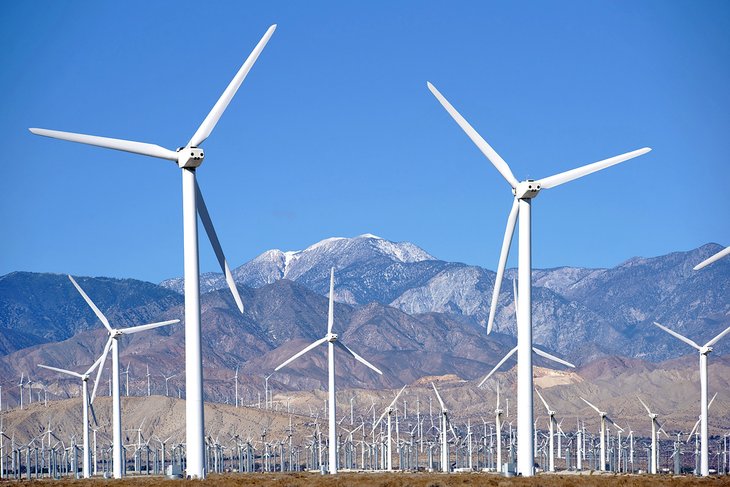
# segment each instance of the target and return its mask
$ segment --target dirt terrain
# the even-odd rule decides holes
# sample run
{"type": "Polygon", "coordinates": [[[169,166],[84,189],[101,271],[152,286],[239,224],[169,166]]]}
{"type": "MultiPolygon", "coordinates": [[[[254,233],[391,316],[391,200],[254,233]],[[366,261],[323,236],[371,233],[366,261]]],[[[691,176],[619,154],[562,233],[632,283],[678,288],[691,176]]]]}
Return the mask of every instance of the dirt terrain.
{"type": "MultiPolygon", "coordinates": [[[[498,487],[521,486],[538,486],[542,487],[561,486],[601,487],[620,486],[709,486],[716,487],[730,485],[730,476],[700,478],[689,476],[677,477],[673,476],[621,475],[590,473],[567,475],[542,474],[531,478],[504,478],[493,474],[475,473],[452,474],[418,473],[341,473],[336,476],[325,476],[315,473],[278,473],[274,474],[240,474],[212,475],[203,483],[217,486],[298,487],[348,487],[352,486],[377,487],[460,487],[465,485],[498,487]]],[[[51,485],[127,485],[143,487],[200,485],[200,481],[171,480],[155,477],[129,477],[121,481],[101,480],[78,480],[40,481],[34,483],[51,485]]],[[[0,485],[18,484],[15,482],[0,482],[0,485]]]]}

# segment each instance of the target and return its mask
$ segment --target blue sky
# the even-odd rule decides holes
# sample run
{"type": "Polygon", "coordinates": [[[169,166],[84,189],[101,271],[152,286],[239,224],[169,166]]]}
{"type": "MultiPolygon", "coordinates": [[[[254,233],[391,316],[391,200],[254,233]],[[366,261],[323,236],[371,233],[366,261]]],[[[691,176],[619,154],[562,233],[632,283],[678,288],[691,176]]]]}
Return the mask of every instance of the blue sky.
{"type": "MultiPolygon", "coordinates": [[[[23,270],[138,278],[153,281],[182,274],[181,177],[174,163],[37,137],[27,127],[42,127],[157,143],[172,149],[185,144],[270,23],[279,27],[203,149],[207,155],[198,177],[230,264],[236,267],[269,248],[300,249],[326,237],[373,233],[394,241],[409,240],[443,259],[495,268],[511,198],[508,186],[425,88],[432,81],[510,165],[518,179],[538,178],[648,145],[655,150],[646,156],[540,194],[533,204],[533,265],[609,267],[635,255],[653,256],[715,242],[730,245],[729,197],[730,109],[730,5],[726,2],[564,1],[552,2],[246,2],[6,2],[0,24],[4,76],[0,77],[0,128],[5,135],[3,174],[0,183],[2,226],[0,273],[23,270]]],[[[212,249],[201,239],[201,270],[217,269],[212,249]]]]}

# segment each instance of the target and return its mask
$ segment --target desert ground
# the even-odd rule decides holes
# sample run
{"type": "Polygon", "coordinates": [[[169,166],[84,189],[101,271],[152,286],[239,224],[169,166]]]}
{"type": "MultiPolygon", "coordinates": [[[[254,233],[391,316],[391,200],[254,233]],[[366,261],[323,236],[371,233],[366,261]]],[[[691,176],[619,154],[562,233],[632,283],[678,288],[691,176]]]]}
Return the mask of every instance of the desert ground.
{"type": "MultiPolygon", "coordinates": [[[[675,477],[677,476],[620,475],[591,473],[565,475],[543,474],[530,478],[505,478],[493,474],[475,473],[444,474],[428,473],[341,473],[335,476],[329,476],[312,473],[298,472],[300,473],[240,474],[212,475],[202,483],[219,486],[296,487],[352,487],[356,486],[371,487],[453,487],[470,485],[502,487],[517,486],[575,486],[598,487],[621,486],[721,486],[730,485],[730,476],[700,478],[689,476],[675,477]]],[[[58,485],[127,485],[144,487],[200,485],[201,481],[172,480],[159,477],[146,477],[128,477],[122,481],[104,480],[65,480],[53,481],[46,480],[31,482],[23,481],[23,485],[31,483],[58,485]]],[[[4,481],[0,485],[18,484],[16,482],[4,481]]]]}

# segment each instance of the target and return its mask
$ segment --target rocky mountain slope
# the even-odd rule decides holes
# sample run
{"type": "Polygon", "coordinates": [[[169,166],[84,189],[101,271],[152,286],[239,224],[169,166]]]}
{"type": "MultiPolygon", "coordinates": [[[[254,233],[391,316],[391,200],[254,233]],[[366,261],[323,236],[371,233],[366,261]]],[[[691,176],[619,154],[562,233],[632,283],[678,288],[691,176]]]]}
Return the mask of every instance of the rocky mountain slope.
{"type": "MultiPolygon", "coordinates": [[[[369,235],[349,239],[327,239],[299,252],[269,251],[234,271],[246,310],[241,316],[226,289],[216,289],[219,276],[207,276],[208,292],[202,295],[203,353],[208,398],[220,400],[228,396],[234,369],[239,365],[242,383],[259,384],[277,365],[325,333],[329,267],[336,266],[336,330],[342,340],[386,372],[381,377],[344,356],[337,361],[337,380],[346,387],[375,388],[395,387],[427,377],[454,374],[463,380],[477,380],[515,344],[514,309],[509,271],[502,288],[494,335],[486,336],[484,330],[495,274],[479,267],[441,261],[410,243],[394,243],[369,235]]],[[[721,247],[711,243],[695,250],[651,258],[634,258],[612,269],[557,268],[534,271],[533,322],[535,342],[579,365],[612,356],[640,358],[654,362],[692,353],[690,348],[650,324],[655,319],[698,341],[706,341],[730,324],[730,260],[722,260],[699,272],[690,268],[721,247]]],[[[39,387],[58,384],[57,396],[71,393],[75,385],[36,368],[39,363],[80,370],[91,364],[103,346],[106,332],[65,275],[16,272],[0,277],[0,382],[6,400],[17,399],[19,374],[30,375],[39,387]]],[[[77,279],[116,326],[127,326],[166,319],[183,319],[183,297],[178,293],[180,281],[170,280],[160,286],[131,279],[81,278],[77,279]]],[[[150,364],[153,386],[159,393],[162,374],[180,373],[172,384],[182,385],[184,323],[122,339],[122,364],[130,363],[133,388],[147,387],[142,375],[150,364]]],[[[271,377],[272,382],[282,389],[322,388],[326,382],[324,347],[271,377]]],[[[730,350],[730,339],[716,345],[713,357],[730,350]]]]}

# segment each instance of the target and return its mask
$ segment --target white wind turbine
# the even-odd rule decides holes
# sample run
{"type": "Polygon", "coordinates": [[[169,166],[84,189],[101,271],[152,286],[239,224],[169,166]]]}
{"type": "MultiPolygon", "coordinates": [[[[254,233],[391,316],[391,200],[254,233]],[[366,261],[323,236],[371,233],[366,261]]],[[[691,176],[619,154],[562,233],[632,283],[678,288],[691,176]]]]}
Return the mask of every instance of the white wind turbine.
{"type": "Polygon", "coordinates": [[[699,270],[730,254],[730,247],[727,247],[708,258],[695,266],[692,270],[699,270]]]}
{"type": "Polygon", "coordinates": [[[165,396],[168,397],[169,395],[169,380],[170,380],[176,376],[176,374],[172,374],[172,375],[168,377],[163,374],[161,374],[165,381],[165,389],[166,393],[165,396]]]}
{"type": "Polygon", "coordinates": [[[730,326],[726,329],[702,346],[678,333],[654,321],[655,325],[671,335],[698,350],[700,356],[699,360],[700,370],[701,398],[700,419],[701,455],[700,472],[702,476],[709,476],[709,471],[708,440],[709,442],[707,417],[708,413],[708,355],[713,350],[712,346],[728,333],[730,332],[730,326]]]}
{"type": "Polygon", "coordinates": [[[93,404],[107,355],[111,349],[112,355],[112,420],[113,454],[112,458],[114,478],[121,478],[123,474],[123,461],[121,419],[120,378],[119,353],[119,340],[122,336],[136,333],[179,322],[181,320],[172,320],[124,328],[112,328],[108,320],[70,274],[69,279],[108,331],[109,337],[106,343],[101,357],[91,398],[93,404]]]}
{"type": "Polygon", "coordinates": [[[657,474],[658,460],[657,438],[658,432],[662,428],[657,419],[658,415],[652,412],[643,400],[637,396],[637,398],[646,410],[651,420],[651,459],[650,474],[657,474]]]}
{"type": "MultiPolygon", "coordinates": [[[[392,471],[392,414],[395,410],[394,406],[406,386],[404,385],[396,395],[393,400],[385,409],[378,420],[373,422],[373,427],[371,433],[373,435],[377,427],[386,415],[387,413],[387,438],[386,467],[388,471],[392,471]]],[[[374,403],[373,404],[373,418],[375,414],[374,403]]]]}
{"type": "Polygon", "coordinates": [[[487,333],[491,332],[502,278],[505,268],[518,214],[520,215],[518,272],[520,289],[518,331],[518,440],[517,471],[524,476],[530,476],[534,474],[533,435],[533,402],[532,355],[531,260],[531,202],[542,189],[552,188],[649,152],[651,148],[644,148],[593,163],[539,180],[518,181],[507,164],[441,94],[431,83],[427,83],[429,89],[457,123],[507,181],[511,187],[514,198],[513,203],[508,219],[498,266],[487,329],[487,333]]]}
{"type": "Polygon", "coordinates": [[[328,316],[327,333],[324,337],[316,341],[299,352],[274,369],[276,372],[309,351],[324,343],[328,343],[328,403],[329,435],[329,474],[337,474],[337,454],[335,382],[334,357],[334,347],[336,346],[377,373],[382,375],[381,371],[338,340],[338,335],[332,332],[334,321],[334,266],[331,270],[328,316]]]}
{"type": "Polygon", "coordinates": [[[497,472],[502,473],[502,444],[501,446],[502,440],[501,434],[502,422],[502,417],[503,411],[500,407],[500,386],[498,381],[497,386],[497,401],[495,411],[495,418],[496,442],[497,472]]]}
{"type": "Polygon", "coordinates": [[[456,439],[457,436],[453,429],[453,428],[448,419],[448,409],[445,405],[433,382],[432,381],[432,386],[439,402],[441,409],[440,431],[441,449],[441,466],[442,472],[449,472],[450,470],[448,443],[447,436],[449,429],[456,439]]]}
{"type": "Polygon", "coordinates": [[[556,411],[550,409],[550,408],[545,400],[537,389],[536,392],[544,405],[548,414],[549,418],[549,471],[551,472],[555,471],[554,441],[556,425],[555,415],[556,411]]]}
{"type": "Polygon", "coordinates": [[[606,467],[606,421],[608,421],[621,431],[625,431],[610,418],[605,411],[600,411],[597,407],[581,397],[580,399],[582,400],[597,412],[599,413],[600,417],[600,471],[605,471],[606,467]]]}
{"type": "MultiPolygon", "coordinates": [[[[99,366],[102,360],[106,356],[101,356],[82,374],[72,371],[40,364],[37,366],[42,368],[73,376],[81,379],[82,383],[83,409],[82,417],[83,425],[83,469],[82,467],[83,478],[90,478],[90,461],[89,438],[89,423],[88,412],[90,407],[93,415],[93,406],[90,405],[88,390],[88,380],[95,368],[99,366]]],[[[95,423],[96,420],[94,415],[95,423]]]]}
{"type": "Polygon", "coordinates": [[[29,129],[34,134],[174,161],[182,171],[182,181],[184,256],[186,390],[186,433],[187,471],[188,477],[201,479],[205,477],[204,453],[205,449],[200,308],[198,239],[197,217],[200,217],[239,310],[243,313],[243,305],[208,212],[196,178],[196,169],[203,163],[204,153],[199,146],[208,138],[276,28],[275,24],[268,29],[187,144],[175,151],[153,144],[51,130],[33,128],[29,129]]]}

